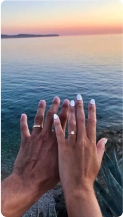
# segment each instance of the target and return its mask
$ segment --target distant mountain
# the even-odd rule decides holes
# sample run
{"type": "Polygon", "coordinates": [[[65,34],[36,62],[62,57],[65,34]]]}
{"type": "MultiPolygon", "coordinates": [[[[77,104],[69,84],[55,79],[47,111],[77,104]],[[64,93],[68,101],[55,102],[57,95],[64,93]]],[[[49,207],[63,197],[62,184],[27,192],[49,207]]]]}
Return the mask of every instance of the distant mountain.
{"type": "Polygon", "coordinates": [[[54,34],[42,35],[26,34],[22,34],[14,35],[8,35],[2,34],[1,37],[1,39],[10,38],[24,38],[37,37],[49,37],[60,36],[58,34],[54,34]]]}

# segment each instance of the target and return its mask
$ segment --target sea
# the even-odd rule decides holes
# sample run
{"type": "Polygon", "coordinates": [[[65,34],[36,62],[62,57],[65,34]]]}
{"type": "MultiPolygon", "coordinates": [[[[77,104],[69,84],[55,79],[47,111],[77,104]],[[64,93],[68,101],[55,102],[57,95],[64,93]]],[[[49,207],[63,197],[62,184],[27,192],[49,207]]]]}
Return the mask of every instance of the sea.
{"type": "Polygon", "coordinates": [[[81,36],[66,36],[52,37],[30,38],[2,39],[1,42],[1,119],[1,149],[2,173],[6,175],[12,172],[13,165],[19,149],[20,143],[20,117],[22,113],[26,113],[28,117],[28,123],[30,131],[31,132],[38,104],[41,99],[47,100],[46,112],[47,112],[55,96],[59,96],[61,100],[59,112],[64,99],[74,100],[79,92],[83,97],[86,120],[88,113],[88,103],[92,98],[96,100],[97,118],[97,133],[101,130],[105,130],[109,128],[120,129],[122,126],[122,35],[83,35],[81,36]]]}

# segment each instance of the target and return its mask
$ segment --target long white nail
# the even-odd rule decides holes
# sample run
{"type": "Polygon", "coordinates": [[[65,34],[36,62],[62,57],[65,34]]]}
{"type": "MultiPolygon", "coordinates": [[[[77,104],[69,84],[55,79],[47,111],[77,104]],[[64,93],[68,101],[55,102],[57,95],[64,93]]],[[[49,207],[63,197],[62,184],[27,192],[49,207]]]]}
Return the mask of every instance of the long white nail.
{"type": "Polygon", "coordinates": [[[104,143],[102,144],[102,148],[105,149],[105,146],[108,140],[106,137],[104,140],[104,143]]]}
{"type": "Polygon", "coordinates": [[[90,100],[90,104],[95,105],[95,101],[96,100],[92,99],[90,100]]]}
{"type": "Polygon", "coordinates": [[[75,105],[74,99],[73,101],[72,99],[70,105],[73,106],[75,105]]]}
{"type": "Polygon", "coordinates": [[[105,145],[107,143],[108,139],[106,137],[105,140],[105,145]]]}
{"type": "Polygon", "coordinates": [[[79,93],[77,96],[77,100],[80,100],[78,101],[82,100],[82,97],[79,93]]]}
{"type": "Polygon", "coordinates": [[[54,114],[54,120],[58,118],[58,115],[56,114],[54,114]]]}

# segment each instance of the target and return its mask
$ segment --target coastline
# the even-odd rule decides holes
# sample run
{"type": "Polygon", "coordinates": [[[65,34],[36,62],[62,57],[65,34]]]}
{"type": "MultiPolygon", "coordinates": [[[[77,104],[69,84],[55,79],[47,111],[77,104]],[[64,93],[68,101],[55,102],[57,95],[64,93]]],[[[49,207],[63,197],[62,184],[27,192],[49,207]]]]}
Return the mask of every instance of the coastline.
{"type": "Polygon", "coordinates": [[[54,34],[40,35],[26,34],[10,35],[7,35],[1,34],[1,39],[5,39],[18,38],[30,38],[43,37],[58,37],[59,35],[58,34],[54,34]]]}

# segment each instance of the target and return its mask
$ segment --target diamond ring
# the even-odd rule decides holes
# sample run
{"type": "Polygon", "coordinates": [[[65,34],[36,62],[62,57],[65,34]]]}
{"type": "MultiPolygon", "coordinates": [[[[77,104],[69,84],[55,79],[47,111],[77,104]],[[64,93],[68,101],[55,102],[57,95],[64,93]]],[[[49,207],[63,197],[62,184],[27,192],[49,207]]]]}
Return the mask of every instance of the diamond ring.
{"type": "Polygon", "coordinates": [[[76,132],[72,131],[69,133],[67,134],[69,135],[76,135],[76,132]]]}

